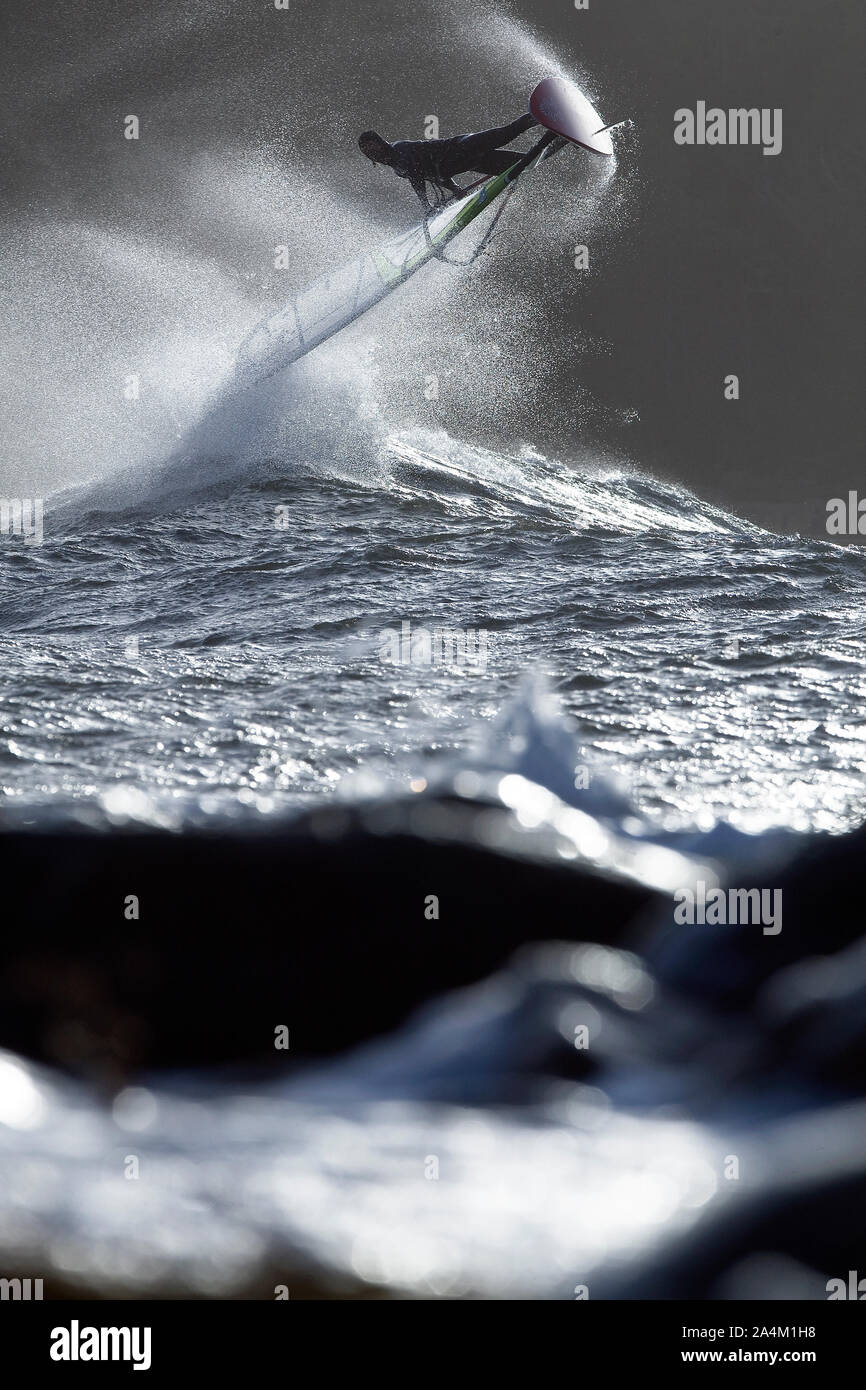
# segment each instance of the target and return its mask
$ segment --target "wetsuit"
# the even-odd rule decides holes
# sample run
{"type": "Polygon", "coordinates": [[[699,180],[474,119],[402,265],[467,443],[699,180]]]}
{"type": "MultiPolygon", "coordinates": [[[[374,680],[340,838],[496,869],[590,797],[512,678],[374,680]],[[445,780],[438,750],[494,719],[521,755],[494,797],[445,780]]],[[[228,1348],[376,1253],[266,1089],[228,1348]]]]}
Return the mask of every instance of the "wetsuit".
{"type": "Polygon", "coordinates": [[[429,206],[426,187],[428,182],[438,188],[457,195],[462,191],[453,181],[455,175],[470,172],[489,175],[504,172],[515,162],[519,155],[499,149],[538,123],[533,116],[527,114],[507,125],[475,133],[444,139],[394,142],[391,147],[394,157],[391,166],[397,175],[408,180],[423,203],[429,206]]]}

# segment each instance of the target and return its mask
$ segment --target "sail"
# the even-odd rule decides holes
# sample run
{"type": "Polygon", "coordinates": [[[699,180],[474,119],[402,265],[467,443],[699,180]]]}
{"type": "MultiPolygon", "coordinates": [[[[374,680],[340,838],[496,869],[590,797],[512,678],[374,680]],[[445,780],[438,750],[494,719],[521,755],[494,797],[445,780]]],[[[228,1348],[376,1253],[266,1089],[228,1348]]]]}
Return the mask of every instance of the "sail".
{"type": "Polygon", "coordinates": [[[385,245],[318,279],[254,329],[239,347],[235,365],[234,385],[243,390],[279,372],[362,315],[431,259],[503,193],[521,172],[543,158],[547,150],[518,157],[514,165],[502,173],[487,178],[416,227],[388,241],[385,245]]]}

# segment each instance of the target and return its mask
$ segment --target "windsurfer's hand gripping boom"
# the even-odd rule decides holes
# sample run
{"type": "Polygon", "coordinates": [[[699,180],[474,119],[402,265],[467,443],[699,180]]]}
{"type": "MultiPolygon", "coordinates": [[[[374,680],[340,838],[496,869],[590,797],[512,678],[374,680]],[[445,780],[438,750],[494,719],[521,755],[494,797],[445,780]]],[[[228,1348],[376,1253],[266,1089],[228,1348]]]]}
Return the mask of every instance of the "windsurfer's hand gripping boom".
{"type": "Polygon", "coordinates": [[[458,195],[463,191],[454,182],[454,175],[472,172],[487,175],[502,173],[514,164],[519,154],[501,149],[538,123],[533,115],[527,114],[506,125],[476,133],[462,135],[447,139],[388,142],[374,131],[364,131],[357,141],[361,150],[372,162],[389,166],[399,177],[408,179],[425,208],[432,207],[426,191],[428,183],[441,192],[458,195]]]}

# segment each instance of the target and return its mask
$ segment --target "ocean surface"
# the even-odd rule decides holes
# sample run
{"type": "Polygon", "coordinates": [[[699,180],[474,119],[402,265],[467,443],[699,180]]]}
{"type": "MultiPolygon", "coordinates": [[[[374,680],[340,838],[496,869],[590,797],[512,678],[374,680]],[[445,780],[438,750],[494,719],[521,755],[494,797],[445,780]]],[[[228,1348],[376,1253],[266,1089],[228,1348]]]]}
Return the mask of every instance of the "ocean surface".
{"type": "Polygon", "coordinates": [[[470,749],[531,675],[555,691],[595,771],[620,780],[642,813],[664,828],[708,827],[717,819],[752,832],[771,826],[839,832],[860,822],[863,808],[866,560],[859,550],[768,533],[640,470],[567,464],[524,446],[508,457],[424,428],[362,438],[367,455],[344,460],[267,457],[243,472],[190,450],[148,472],[48,500],[41,546],[11,535],[2,542],[0,605],[0,772],[5,820],[34,826],[61,817],[183,824],[187,818],[263,816],[385,782],[402,787],[470,749]],[[467,645],[407,645],[407,632],[448,630],[467,645]]]}
{"type": "MultiPolygon", "coordinates": [[[[862,822],[865,562],[859,551],[766,532],[640,470],[562,462],[525,446],[506,456],[428,429],[367,433],[367,455],[263,456],[240,466],[225,442],[225,411],[163,461],[48,500],[41,546],[5,539],[1,614],[2,822],[7,829],[277,830],[295,813],[336,803],[371,809],[435,788],[506,805],[513,828],[494,832],[500,855],[521,854],[520,832],[548,825],[535,893],[569,856],[664,891],[696,874],[767,882],[770,862],[862,822]],[[408,630],[449,631],[456,645],[402,644],[408,630]],[[587,813],[571,834],[563,805],[587,813]]],[[[679,965],[646,951],[645,923],[585,916],[586,881],[577,870],[558,943],[530,948],[473,988],[435,998],[401,1028],[332,1059],[261,1078],[217,1065],[133,1072],[118,1089],[12,1051],[0,1052],[0,1268],[47,1279],[50,1296],[257,1297],[569,1298],[584,1297],[823,1298],[826,1279],[855,1265],[862,1231],[833,1205],[840,1184],[859,1183],[865,1118],[858,1097],[862,964],[855,923],[822,895],[835,874],[785,888],[786,924],[801,902],[822,904],[782,934],[782,956],[752,952],[748,927],[685,938],[679,965]],[[588,1072],[564,1040],[577,1017],[603,1029],[588,1072]],[[828,921],[847,952],[828,992],[821,956],[828,921]],[[736,1022],[707,985],[740,977],[736,1022]],[[748,1177],[736,1191],[723,1177],[733,1153],[748,1177]],[[824,999],[817,1021],[798,1022],[802,1000],[824,999]],[[806,1209],[821,1241],[793,1240],[806,1209]],[[781,967],[768,985],[763,956],[781,967]]],[[[100,883],[92,843],[69,885],[75,999],[93,967],[87,882],[100,883]]],[[[231,973],[234,950],[271,955],[256,918],[210,925],[206,952],[231,973]]],[[[328,939],[333,930],[326,882],[286,919],[285,932],[328,939]]],[[[383,988],[389,958],[373,954],[356,981],[360,999],[383,988]]],[[[419,833],[458,852],[461,832],[449,810],[419,833]]],[[[125,876],[151,905],[156,885],[130,862],[125,876]]],[[[527,912],[527,941],[548,930],[527,912]]],[[[272,887],[296,902],[292,875],[272,887]]],[[[473,891],[496,895],[497,872],[473,891]]],[[[466,830],[481,847],[491,832],[466,830]]]]}

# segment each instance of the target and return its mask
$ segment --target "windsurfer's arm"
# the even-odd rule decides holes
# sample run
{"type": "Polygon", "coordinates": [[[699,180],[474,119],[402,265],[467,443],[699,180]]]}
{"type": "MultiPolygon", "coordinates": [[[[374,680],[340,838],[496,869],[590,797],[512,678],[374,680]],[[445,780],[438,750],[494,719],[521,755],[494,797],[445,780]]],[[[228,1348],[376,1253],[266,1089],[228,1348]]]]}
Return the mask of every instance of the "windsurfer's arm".
{"type": "MultiPolygon", "coordinates": [[[[433,210],[442,202],[431,201],[427,192],[427,185],[428,179],[416,174],[411,180],[412,187],[424,205],[426,209],[433,210]]],[[[435,189],[443,190],[455,196],[460,196],[463,191],[449,176],[440,176],[435,178],[430,177],[429,181],[435,189]]]]}
{"type": "Polygon", "coordinates": [[[395,142],[392,147],[393,155],[392,168],[400,177],[407,178],[425,209],[430,210],[437,206],[440,200],[435,197],[431,200],[427,187],[428,183],[435,190],[442,190],[458,197],[462,192],[450,176],[442,173],[440,166],[441,153],[450,145],[448,141],[437,140],[433,141],[405,141],[395,142]]]}
{"type": "Polygon", "coordinates": [[[413,174],[410,178],[410,182],[413,189],[421,201],[426,210],[430,210],[433,206],[429,199],[427,191],[427,181],[421,174],[413,174]]]}

